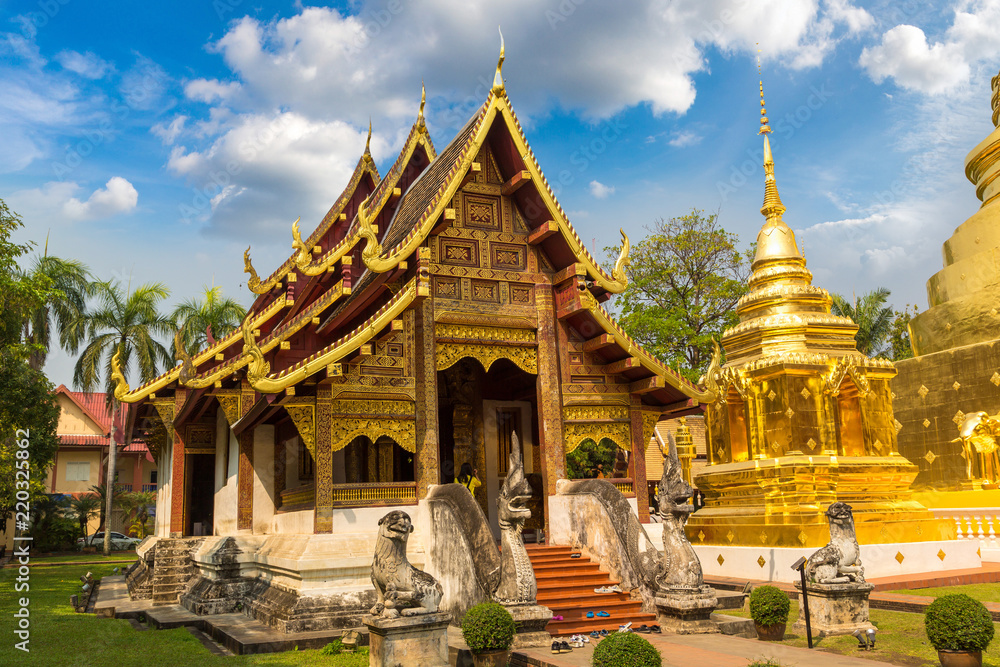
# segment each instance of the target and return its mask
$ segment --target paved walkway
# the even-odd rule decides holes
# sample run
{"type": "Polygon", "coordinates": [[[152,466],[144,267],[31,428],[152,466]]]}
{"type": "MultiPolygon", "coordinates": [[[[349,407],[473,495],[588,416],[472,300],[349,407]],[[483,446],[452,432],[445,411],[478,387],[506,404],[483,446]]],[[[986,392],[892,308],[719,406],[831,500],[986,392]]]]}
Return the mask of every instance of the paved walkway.
{"type": "MultiPolygon", "coordinates": [[[[746,667],[749,660],[761,658],[772,658],[785,667],[806,667],[815,665],[825,667],[870,667],[887,666],[891,664],[858,657],[843,656],[831,653],[788,646],[781,644],[721,635],[647,635],[641,635],[655,645],[663,657],[663,667],[746,667]]],[[[515,653],[511,662],[512,667],[590,667],[595,644],[593,642],[580,649],[574,649],[572,653],[554,654],[547,648],[522,650],[515,653]]]]}

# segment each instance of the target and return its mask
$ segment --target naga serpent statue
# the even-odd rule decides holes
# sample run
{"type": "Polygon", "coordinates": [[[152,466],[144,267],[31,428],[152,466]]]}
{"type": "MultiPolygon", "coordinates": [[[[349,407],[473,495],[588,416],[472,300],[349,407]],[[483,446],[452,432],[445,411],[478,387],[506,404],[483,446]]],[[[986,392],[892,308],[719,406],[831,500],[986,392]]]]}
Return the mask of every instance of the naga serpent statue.
{"type": "Polygon", "coordinates": [[[494,600],[502,604],[536,604],[537,585],[533,570],[523,542],[522,533],[525,521],[531,516],[531,512],[525,505],[531,498],[533,491],[525,476],[520,443],[514,432],[511,439],[511,450],[508,461],[508,474],[500,490],[498,501],[498,520],[501,536],[501,564],[499,584],[492,596],[494,600]]]}
{"type": "Polygon", "coordinates": [[[861,565],[859,545],[856,538],[852,509],[848,504],[841,502],[834,502],[825,513],[828,518],[831,538],[829,544],[809,556],[806,566],[807,579],[812,582],[822,584],[833,584],[853,582],[864,583],[864,570],[861,565]]]}
{"type": "Polygon", "coordinates": [[[371,580],[376,589],[377,603],[371,610],[372,615],[389,619],[436,612],[443,596],[442,586],[431,575],[416,568],[409,563],[406,553],[408,539],[413,530],[412,522],[408,514],[400,510],[394,510],[383,517],[378,524],[379,530],[371,572],[371,580]]]}
{"type": "Polygon", "coordinates": [[[681,466],[677,457],[676,446],[672,435],[668,435],[669,445],[662,476],[658,484],[658,510],[663,526],[663,541],[665,566],[657,580],[660,590],[684,590],[699,591],[703,584],[703,574],[700,561],[685,533],[684,527],[694,508],[688,502],[693,492],[692,487],[681,477],[681,466]]]}

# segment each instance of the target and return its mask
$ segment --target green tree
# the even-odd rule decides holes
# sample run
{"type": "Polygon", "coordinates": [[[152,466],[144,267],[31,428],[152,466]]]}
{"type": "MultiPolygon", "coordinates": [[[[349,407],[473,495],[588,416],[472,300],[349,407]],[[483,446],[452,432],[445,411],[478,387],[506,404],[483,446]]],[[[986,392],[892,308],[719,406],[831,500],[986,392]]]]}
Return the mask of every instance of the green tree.
{"type": "Polygon", "coordinates": [[[904,306],[903,310],[894,311],[889,339],[892,359],[897,361],[913,357],[913,352],[908,325],[913,317],[919,313],[919,307],[915,305],[904,306]]]}
{"type": "Polygon", "coordinates": [[[51,286],[52,292],[48,299],[30,312],[24,323],[24,339],[34,347],[29,360],[32,367],[39,371],[43,366],[52,343],[51,334],[53,327],[58,335],[59,346],[75,355],[83,338],[87,295],[89,287],[89,272],[85,265],[78,261],[49,256],[47,250],[40,256],[36,257],[28,275],[29,279],[37,283],[44,282],[51,286]]]}
{"type": "Polygon", "coordinates": [[[146,537],[146,523],[148,519],[148,507],[155,504],[155,492],[140,492],[123,493],[119,497],[119,504],[125,512],[127,521],[130,527],[126,532],[130,532],[140,539],[146,537]]]}
{"type": "Polygon", "coordinates": [[[606,439],[602,440],[599,444],[591,439],[586,439],[575,449],[566,455],[568,478],[573,479],[593,478],[597,476],[599,465],[605,476],[610,478],[613,472],[617,454],[617,448],[613,441],[606,439]]]}
{"type": "Polygon", "coordinates": [[[854,321],[859,327],[855,337],[858,351],[869,357],[885,356],[891,350],[889,342],[894,314],[892,307],[886,304],[890,291],[883,286],[860,297],[856,295],[853,304],[837,293],[832,295],[832,314],[848,317],[854,321]]]}
{"type": "Polygon", "coordinates": [[[28,361],[39,345],[23,339],[24,323],[30,313],[43,306],[54,295],[50,280],[46,276],[28,277],[19,267],[18,260],[32,249],[32,243],[15,244],[11,236],[23,226],[21,218],[0,199],[0,525],[6,530],[7,521],[15,512],[18,491],[29,491],[28,503],[33,504],[44,496],[44,480],[58,446],[56,431],[59,409],[52,392],[54,388],[43,374],[29,365],[28,361]],[[23,478],[26,469],[28,480],[23,478]]]}
{"type": "Polygon", "coordinates": [[[74,498],[69,501],[69,507],[73,512],[79,524],[81,536],[88,536],[87,527],[91,519],[100,512],[101,506],[101,499],[97,494],[91,493],[87,493],[74,498]]]}
{"type": "MultiPolygon", "coordinates": [[[[94,391],[104,377],[105,392],[112,416],[112,445],[109,449],[108,470],[107,478],[113,490],[117,460],[114,432],[121,404],[114,398],[114,381],[111,376],[112,358],[118,353],[120,368],[127,379],[132,366],[137,367],[140,382],[148,382],[158,375],[158,369],[172,366],[172,361],[165,347],[154,336],[167,337],[175,331],[172,320],[159,312],[158,307],[169,294],[169,290],[160,283],[142,285],[134,290],[123,289],[116,281],[98,281],[92,285],[92,295],[96,302],[95,308],[86,315],[86,337],[88,341],[74,368],[74,383],[85,391],[94,391]]],[[[112,515],[114,491],[106,499],[106,518],[112,515]]],[[[110,555],[110,530],[105,530],[104,553],[110,555]]]]}
{"type": "Polygon", "coordinates": [[[694,208],[689,214],[667,220],[659,219],[646,229],[649,235],[632,247],[628,271],[629,285],[617,301],[622,327],[649,351],[693,381],[697,381],[706,369],[712,354],[712,339],[720,339],[723,332],[737,322],[734,305],[747,290],[746,283],[752,259],[751,252],[739,250],[737,235],[726,231],[718,222],[718,214],[707,215],[694,208]]]}
{"type": "Polygon", "coordinates": [[[192,298],[180,303],[174,310],[171,316],[179,330],[183,331],[182,340],[186,351],[192,354],[196,351],[203,349],[208,345],[207,334],[209,327],[215,340],[223,338],[237,329],[246,315],[246,309],[232,298],[222,297],[222,286],[206,287],[203,298],[192,298]]]}

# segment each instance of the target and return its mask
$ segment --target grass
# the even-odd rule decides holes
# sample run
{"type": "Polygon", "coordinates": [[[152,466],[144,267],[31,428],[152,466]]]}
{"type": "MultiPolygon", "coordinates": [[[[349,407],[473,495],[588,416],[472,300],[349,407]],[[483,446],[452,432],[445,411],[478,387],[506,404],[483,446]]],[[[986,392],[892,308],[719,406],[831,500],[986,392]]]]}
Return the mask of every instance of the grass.
{"type": "Polygon", "coordinates": [[[98,619],[90,614],[77,614],[69,606],[69,595],[79,592],[79,576],[89,568],[97,579],[112,572],[112,565],[95,565],[84,567],[39,568],[30,572],[29,592],[15,592],[17,571],[11,567],[0,571],[0,617],[5,618],[0,646],[0,664],[45,667],[56,665],[67,667],[117,667],[123,664],[136,664],[145,667],[207,666],[212,667],[240,667],[248,665],[343,667],[367,667],[367,652],[324,657],[318,649],[251,656],[222,657],[213,655],[184,628],[158,631],[136,631],[126,620],[98,619]],[[29,597],[30,627],[30,653],[25,653],[13,647],[17,639],[12,633],[11,619],[21,597],[29,597]]]}
{"type": "Polygon", "coordinates": [[[110,556],[105,556],[101,553],[87,554],[83,553],[68,555],[70,554],[47,556],[32,556],[30,561],[34,562],[47,564],[58,563],[64,563],[111,560],[112,561],[134,561],[136,558],[135,550],[127,551],[112,552],[110,556]]]}
{"type": "Polygon", "coordinates": [[[1000,584],[993,583],[991,584],[975,584],[944,587],[898,590],[890,591],[893,593],[937,598],[945,595],[962,593],[982,602],[993,602],[1000,603],[1000,584]]]}
{"type": "MultiPolygon", "coordinates": [[[[851,636],[843,636],[814,639],[814,650],[914,667],[933,667],[939,665],[936,650],[928,642],[924,628],[923,614],[890,611],[871,609],[870,620],[877,627],[876,649],[869,651],[859,650],[857,640],[851,636]]],[[[806,634],[792,632],[792,626],[799,614],[798,600],[792,600],[786,634],[782,644],[807,648],[806,634]]],[[[996,638],[983,654],[983,667],[1000,667],[1000,630],[995,622],[996,638]]],[[[749,618],[749,611],[723,610],[724,614],[749,618]]],[[[950,592],[956,589],[969,587],[956,587],[941,590],[950,592]]]]}

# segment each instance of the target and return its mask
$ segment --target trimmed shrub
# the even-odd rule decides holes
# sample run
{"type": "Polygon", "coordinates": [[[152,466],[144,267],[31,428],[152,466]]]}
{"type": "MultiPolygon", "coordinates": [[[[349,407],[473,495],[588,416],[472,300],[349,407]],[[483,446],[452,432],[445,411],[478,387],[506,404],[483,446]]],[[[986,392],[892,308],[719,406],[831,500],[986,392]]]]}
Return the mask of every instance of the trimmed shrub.
{"type": "Polygon", "coordinates": [[[953,594],[938,598],[928,606],[925,615],[925,630],[931,644],[938,650],[969,651],[984,651],[994,636],[994,627],[991,615],[982,603],[964,594],[953,594]]]}
{"type": "Polygon", "coordinates": [[[790,601],[787,595],[775,586],[763,585],[753,589],[749,598],[749,606],[751,618],[759,625],[765,627],[777,624],[787,623],[790,607],[790,601]]]}
{"type": "Polygon", "coordinates": [[[650,642],[634,633],[623,633],[615,632],[600,641],[595,648],[592,660],[593,667],[662,667],[662,661],[660,653],[650,642]]]}
{"type": "Polygon", "coordinates": [[[509,649],[516,633],[516,625],[510,613],[501,605],[494,602],[486,602],[474,606],[467,612],[462,621],[461,627],[463,636],[471,651],[476,654],[488,651],[505,650],[509,649]]]}

